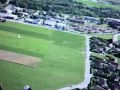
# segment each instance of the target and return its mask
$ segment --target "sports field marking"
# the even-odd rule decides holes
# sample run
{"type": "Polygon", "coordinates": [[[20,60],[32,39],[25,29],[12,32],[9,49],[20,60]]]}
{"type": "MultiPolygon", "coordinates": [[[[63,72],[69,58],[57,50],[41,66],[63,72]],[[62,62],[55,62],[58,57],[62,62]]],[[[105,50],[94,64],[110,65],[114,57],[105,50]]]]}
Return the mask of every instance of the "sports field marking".
{"type": "Polygon", "coordinates": [[[3,50],[0,50],[0,59],[3,60],[15,63],[24,65],[32,67],[36,67],[40,61],[41,59],[36,57],[25,55],[12,52],[3,50]]]}

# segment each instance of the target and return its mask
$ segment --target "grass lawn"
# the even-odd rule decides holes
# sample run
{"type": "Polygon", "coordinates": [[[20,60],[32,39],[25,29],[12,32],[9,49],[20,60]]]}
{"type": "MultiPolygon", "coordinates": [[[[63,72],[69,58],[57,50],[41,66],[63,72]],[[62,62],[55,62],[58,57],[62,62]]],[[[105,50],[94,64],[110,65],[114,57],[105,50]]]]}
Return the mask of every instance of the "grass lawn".
{"type": "Polygon", "coordinates": [[[83,3],[87,5],[87,6],[94,7],[106,7],[104,8],[108,7],[106,8],[112,8],[116,10],[120,10],[119,6],[112,5],[108,4],[97,3],[89,0],[76,0],[83,3]]]}
{"type": "Polygon", "coordinates": [[[42,59],[37,68],[32,68],[25,66],[1,60],[0,61],[0,82],[2,82],[3,88],[6,90],[22,90],[23,86],[27,85],[31,85],[33,89],[34,90],[55,90],[72,84],[76,84],[82,82],[84,79],[85,59],[85,55],[81,52],[85,51],[85,37],[77,35],[50,30],[40,27],[35,27],[27,25],[10,22],[5,22],[7,23],[0,23],[0,49],[6,50],[10,51],[24,54],[38,57],[42,59]],[[17,38],[18,35],[21,35],[21,38],[17,38]]]}
{"type": "Polygon", "coordinates": [[[113,34],[107,34],[109,35],[103,34],[105,35],[98,35],[95,37],[99,37],[105,39],[112,39],[113,38],[113,34]]]}

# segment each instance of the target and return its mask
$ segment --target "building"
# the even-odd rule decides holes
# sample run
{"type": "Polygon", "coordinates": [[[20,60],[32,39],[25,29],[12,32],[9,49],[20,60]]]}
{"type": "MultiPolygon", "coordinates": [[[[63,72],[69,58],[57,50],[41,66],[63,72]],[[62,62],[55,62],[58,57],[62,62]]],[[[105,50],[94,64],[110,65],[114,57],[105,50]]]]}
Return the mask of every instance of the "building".
{"type": "Polygon", "coordinates": [[[81,24],[84,24],[84,21],[82,19],[74,18],[67,18],[68,21],[81,24]]]}
{"type": "Polygon", "coordinates": [[[115,28],[120,30],[120,19],[118,19],[108,18],[107,21],[107,23],[110,27],[115,28]]]}
{"type": "Polygon", "coordinates": [[[33,19],[25,19],[25,21],[23,22],[32,23],[33,21],[33,19]]]}
{"type": "Polygon", "coordinates": [[[8,19],[12,19],[15,20],[19,17],[16,15],[8,14],[2,13],[0,13],[0,17],[8,19]]]}
{"type": "Polygon", "coordinates": [[[66,24],[60,23],[56,23],[55,28],[61,30],[65,30],[67,26],[66,24]]]}
{"type": "Polygon", "coordinates": [[[39,25],[43,25],[43,19],[39,19],[37,23],[39,25]]]}
{"type": "Polygon", "coordinates": [[[97,85],[92,89],[95,90],[105,90],[105,89],[97,85]]]}
{"type": "Polygon", "coordinates": [[[0,16],[0,22],[6,22],[6,19],[5,18],[1,18],[0,16]]]}
{"type": "Polygon", "coordinates": [[[83,19],[85,21],[87,21],[98,24],[100,23],[100,20],[97,18],[88,16],[84,16],[83,19]]]}

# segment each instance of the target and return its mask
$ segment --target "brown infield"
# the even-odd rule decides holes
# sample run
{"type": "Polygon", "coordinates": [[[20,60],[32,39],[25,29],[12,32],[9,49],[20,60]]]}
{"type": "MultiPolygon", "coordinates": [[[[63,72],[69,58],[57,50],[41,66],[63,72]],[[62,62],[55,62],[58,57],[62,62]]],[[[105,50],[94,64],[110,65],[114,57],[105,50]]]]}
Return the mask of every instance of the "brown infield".
{"type": "Polygon", "coordinates": [[[12,52],[3,50],[0,50],[0,59],[3,60],[15,63],[24,65],[32,67],[36,67],[40,61],[41,59],[36,57],[25,55],[12,52]]]}

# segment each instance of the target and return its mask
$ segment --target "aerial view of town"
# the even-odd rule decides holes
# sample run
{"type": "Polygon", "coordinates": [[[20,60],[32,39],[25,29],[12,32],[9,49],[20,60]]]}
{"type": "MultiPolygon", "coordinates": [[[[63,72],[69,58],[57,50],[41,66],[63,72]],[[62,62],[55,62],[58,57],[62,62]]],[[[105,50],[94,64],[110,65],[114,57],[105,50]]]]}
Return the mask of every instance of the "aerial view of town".
{"type": "Polygon", "coordinates": [[[0,90],[120,90],[120,0],[0,0],[0,90]]]}

